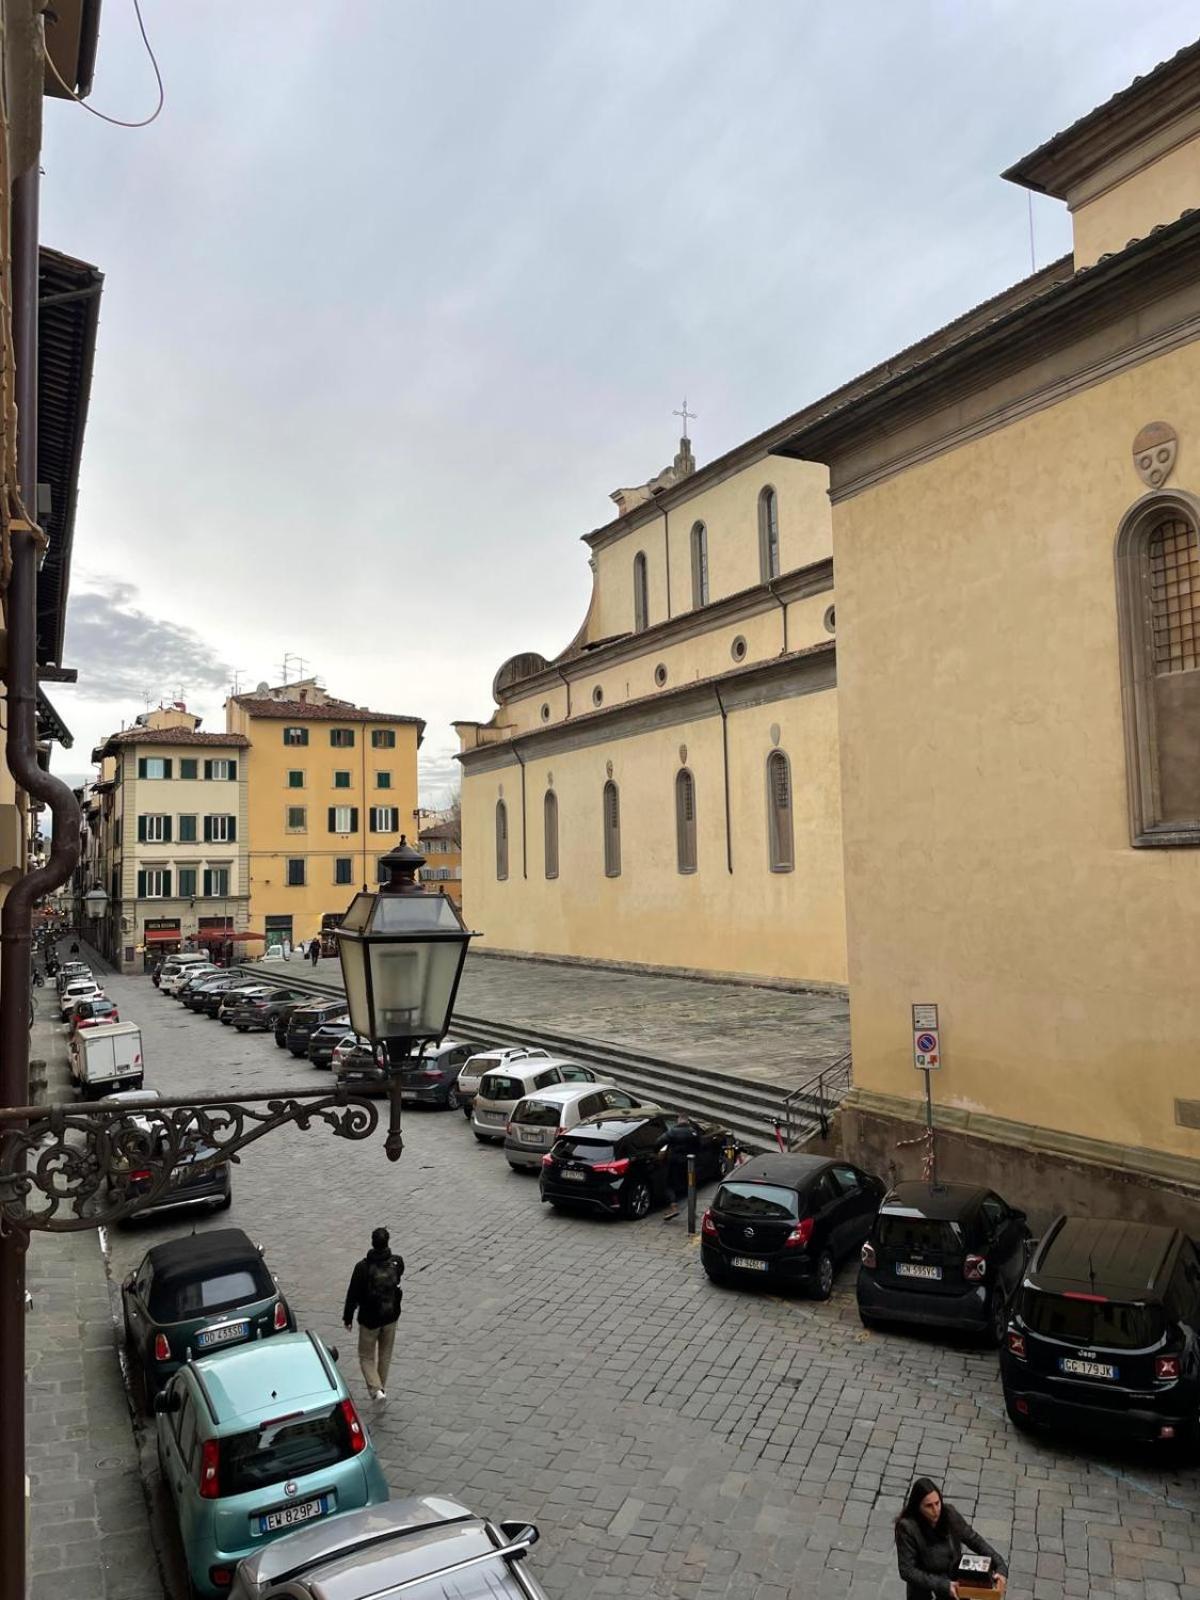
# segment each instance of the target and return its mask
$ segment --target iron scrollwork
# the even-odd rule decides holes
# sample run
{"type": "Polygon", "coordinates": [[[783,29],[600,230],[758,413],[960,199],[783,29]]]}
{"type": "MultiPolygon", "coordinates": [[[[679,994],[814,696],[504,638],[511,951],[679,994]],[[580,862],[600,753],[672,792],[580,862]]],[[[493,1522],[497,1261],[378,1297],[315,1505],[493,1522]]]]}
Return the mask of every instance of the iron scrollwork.
{"type": "Polygon", "coordinates": [[[137,1103],[91,1102],[0,1111],[0,1231],[72,1232],[119,1221],[161,1200],[182,1175],[199,1176],[237,1159],[240,1149],[289,1122],[304,1130],[321,1122],[336,1136],[353,1140],[369,1139],[379,1123],[378,1109],[370,1099],[337,1091],[308,1094],[260,1093],[232,1102],[217,1097],[167,1098],[137,1103]]]}

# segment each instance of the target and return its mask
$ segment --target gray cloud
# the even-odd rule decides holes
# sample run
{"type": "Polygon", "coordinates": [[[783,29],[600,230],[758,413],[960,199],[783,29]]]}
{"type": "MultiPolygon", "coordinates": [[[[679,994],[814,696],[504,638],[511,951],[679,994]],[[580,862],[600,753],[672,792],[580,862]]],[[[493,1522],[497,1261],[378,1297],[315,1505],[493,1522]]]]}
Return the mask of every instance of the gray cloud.
{"type": "Polygon", "coordinates": [[[66,646],[69,660],[80,671],[76,694],[81,700],[114,701],[139,711],[148,697],[155,704],[161,699],[202,695],[209,698],[229,682],[230,668],[196,630],[150,613],[138,606],[139,591],[134,584],[116,579],[91,579],[94,588],[73,594],[68,615],[66,646]]]}

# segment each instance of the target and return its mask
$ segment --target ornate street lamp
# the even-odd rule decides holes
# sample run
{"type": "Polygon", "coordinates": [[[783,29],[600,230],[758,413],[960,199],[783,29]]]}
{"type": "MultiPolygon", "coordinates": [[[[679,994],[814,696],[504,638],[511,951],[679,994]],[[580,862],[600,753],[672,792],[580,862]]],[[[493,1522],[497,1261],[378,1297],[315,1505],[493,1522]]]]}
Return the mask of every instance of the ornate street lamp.
{"type": "Polygon", "coordinates": [[[398,845],[380,860],[390,879],[374,894],[358,893],[336,931],[348,1009],[354,1031],[385,1052],[391,1116],[385,1148],[388,1159],[399,1160],[403,1147],[401,1128],[401,1077],[404,1064],[414,1050],[442,1039],[447,1031],[470,939],[475,935],[466,929],[454,904],[443,891],[427,892],[415,879],[426,859],[401,836],[398,845]]]}
{"type": "Polygon", "coordinates": [[[108,907],[108,895],[100,884],[96,884],[88,893],[83,896],[83,906],[89,919],[95,921],[102,919],[108,907]]]}

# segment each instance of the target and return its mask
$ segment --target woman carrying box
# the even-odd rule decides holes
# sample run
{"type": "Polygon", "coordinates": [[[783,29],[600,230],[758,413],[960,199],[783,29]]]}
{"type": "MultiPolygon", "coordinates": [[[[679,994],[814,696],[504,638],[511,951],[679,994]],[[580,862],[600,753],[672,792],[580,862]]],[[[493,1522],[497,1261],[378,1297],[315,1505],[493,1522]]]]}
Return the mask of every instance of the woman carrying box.
{"type": "Polygon", "coordinates": [[[978,1587],[989,1588],[999,1597],[1005,1593],[1008,1566],[1000,1555],[972,1528],[955,1508],[944,1501],[937,1485],[926,1477],[914,1481],[902,1511],[896,1520],[895,1531],[899,1575],[907,1587],[907,1600],[960,1600],[959,1565],[964,1549],[992,1560],[991,1579],[982,1578],[978,1587]]]}

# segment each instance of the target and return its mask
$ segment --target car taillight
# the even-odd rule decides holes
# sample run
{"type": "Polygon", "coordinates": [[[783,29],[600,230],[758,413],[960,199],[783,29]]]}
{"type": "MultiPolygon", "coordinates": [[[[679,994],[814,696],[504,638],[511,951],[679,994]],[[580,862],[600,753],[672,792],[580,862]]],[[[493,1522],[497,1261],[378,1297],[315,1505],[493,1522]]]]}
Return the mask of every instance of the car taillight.
{"type": "Polygon", "coordinates": [[[803,1219],[792,1228],[784,1242],[784,1248],[802,1248],[808,1245],[811,1239],[814,1227],[814,1220],[811,1216],[803,1219]]]}
{"type": "Polygon", "coordinates": [[[543,1167],[551,1166],[554,1162],[554,1158],[551,1153],[547,1153],[542,1156],[541,1163],[543,1167]]]}
{"type": "Polygon", "coordinates": [[[1007,1330],[1007,1346],[1010,1353],[1019,1359],[1026,1360],[1026,1343],[1023,1334],[1014,1329],[1007,1330]]]}
{"type": "Polygon", "coordinates": [[[983,1281],[986,1271],[986,1257],[974,1254],[968,1254],[965,1259],[963,1271],[965,1280],[977,1282],[983,1281]]]}
{"type": "Polygon", "coordinates": [[[156,1361],[164,1362],[170,1359],[171,1353],[169,1342],[165,1334],[160,1332],[155,1335],[154,1346],[154,1357],[156,1361]]]}
{"type": "Polygon", "coordinates": [[[231,1588],[234,1576],[234,1568],[222,1565],[210,1567],[209,1576],[209,1581],[214,1588],[231,1588]]]}
{"type": "Polygon", "coordinates": [[[567,1130],[565,1127],[560,1126],[556,1129],[555,1136],[555,1140],[560,1139],[566,1136],[567,1130]]]}
{"type": "Polygon", "coordinates": [[[288,1310],[285,1302],[281,1299],[276,1302],[273,1315],[273,1328],[277,1331],[282,1331],[286,1329],[288,1324],[288,1310]]]}
{"type": "Polygon", "coordinates": [[[219,1445],[216,1439],[203,1440],[200,1464],[199,1493],[201,1498],[217,1498],[219,1490],[218,1480],[219,1476],[219,1445]]]}
{"type": "Polygon", "coordinates": [[[132,1182],[150,1180],[152,1175],[149,1169],[132,1170],[129,1176],[132,1182]]]}
{"type": "Polygon", "coordinates": [[[348,1429],[352,1453],[356,1454],[365,1449],[367,1441],[365,1433],[358,1418],[352,1401],[347,1398],[341,1402],[340,1409],[348,1429]]]}
{"type": "Polygon", "coordinates": [[[1155,1377],[1159,1380],[1174,1380],[1180,1378],[1181,1366],[1179,1355],[1161,1356],[1155,1359],[1155,1377]]]}
{"type": "Polygon", "coordinates": [[[513,1124],[511,1121],[507,1121],[505,1126],[506,1130],[506,1135],[511,1135],[513,1131],[513,1124]]]}
{"type": "Polygon", "coordinates": [[[872,1244],[866,1242],[862,1245],[861,1252],[861,1261],[862,1265],[870,1269],[876,1268],[877,1262],[876,1253],[872,1244]]]}
{"type": "Polygon", "coordinates": [[[630,1166],[630,1158],[620,1158],[610,1162],[592,1164],[592,1171],[599,1174],[619,1176],[627,1172],[630,1166]]]}
{"type": "Polygon", "coordinates": [[[711,1210],[707,1209],[702,1216],[701,1231],[703,1236],[715,1239],[718,1235],[717,1227],[713,1218],[711,1210]]]}

